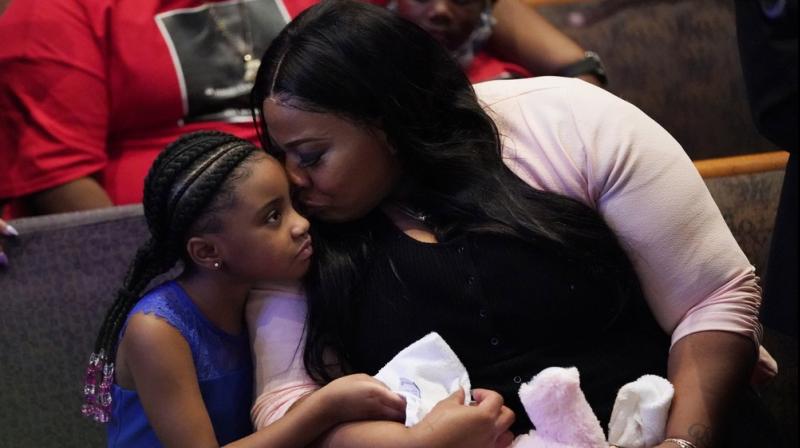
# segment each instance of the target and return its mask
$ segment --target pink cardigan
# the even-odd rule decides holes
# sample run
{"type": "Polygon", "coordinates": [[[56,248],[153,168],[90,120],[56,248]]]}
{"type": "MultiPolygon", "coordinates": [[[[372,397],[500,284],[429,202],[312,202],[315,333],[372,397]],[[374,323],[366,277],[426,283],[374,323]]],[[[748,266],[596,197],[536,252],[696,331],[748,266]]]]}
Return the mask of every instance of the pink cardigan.
{"type": "MultiPolygon", "coordinates": [[[[665,130],[636,107],[591,84],[571,78],[539,77],[528,79],[495,81],[474,85],[478,97],[497,124],[501,134],[506,164],[521,178],[538,189],[560,193],[579,200],[598,210],[616,234],[634,264],[650,306],[661,327],[672,335],[672,344],[690,333],[719,329],[747,336],[758,346],[762,330],[757,316],[762,295],[754,269],[737,244],[698,172],[679,144],[665,130]]],[[[316,388],[303,368],[301,356],[305,302],[301,294],[266,288],[253,290],[247,310],[256,367],[256,399],[252,414],[257,429],[277,419],[300,397],[316,388]]],[[[762,369],[775,370],[767,353],[762,349],[762,369]]]]}

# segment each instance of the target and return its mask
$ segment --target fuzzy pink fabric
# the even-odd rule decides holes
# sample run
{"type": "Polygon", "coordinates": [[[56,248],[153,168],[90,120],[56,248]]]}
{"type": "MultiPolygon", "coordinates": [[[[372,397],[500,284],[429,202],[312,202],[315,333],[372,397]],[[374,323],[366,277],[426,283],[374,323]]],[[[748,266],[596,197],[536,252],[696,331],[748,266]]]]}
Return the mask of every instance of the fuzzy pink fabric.
{"type": "Polygon", "coordinates": [[[537,429],[516,439],[513,448],[608,448],[601,425],[589,405],[580,387],[579,374],[577,368],[564,368],[552,367],[539,372],[530,382],[520,386],[519,395],[528,416],[537,429]]]}

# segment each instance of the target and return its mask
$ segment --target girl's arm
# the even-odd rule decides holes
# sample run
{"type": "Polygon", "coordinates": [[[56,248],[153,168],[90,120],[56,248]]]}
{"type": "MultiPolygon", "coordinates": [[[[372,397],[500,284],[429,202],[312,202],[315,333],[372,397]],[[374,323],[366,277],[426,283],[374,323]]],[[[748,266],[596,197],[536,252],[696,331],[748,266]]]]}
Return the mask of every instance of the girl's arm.
{"type": "Polygon", "coordinates": [[[119,348],[117,374],[119,380],[127,370],[145,413],[159,440],[167,447],[193,446],[200,447],[218,447],[211,422],[201,395],[189,345],[177,329],[158,317],[145,314],[136,314],[131,317],[119,348]]]}
{"type": "MultiPolygon", "coordinates": [[[[179,331],[158,317],[144,314],[137,314],[131,317],[120,348],[120,362],[124,363],[123,371],[129,372],[148,419],[159,440],[167,447],[217,447],[218,443],[201,395],[189,346],[179,331]]],[[[306,446],[335,424],[354,418],[401,418],[405,403],[379,382],[365,375],[351,375],[335,382],[306,398],[283,418],[259,431],[227,446],[242,447],[306,446]]]]}
{"type": "MultiPolygon", "coordinates": [[[[256,368],[256,398],[252,413],[256,428],[271,427],[297,417],[328,389],[347,378],[342,378],[313,393],[317,387],[303,368],[303,340],[306,303],[304,296],[295,289],[263,285],[252,290],[248,299],[246,314],[256,368]]],[[[319,439],[317,445],[323,447],[370,448],[439,447],[484,447],[493,446],[485,440],[493,437],[498,447],[507,446],[511,439],[507,429],[513,420],[513,413],[502,405],[502,398],[494,392],[474,391],[474,397],[482,406],[463,406],[463,398],[453,397],[436,406],[425,419],[412,429],[406,428],[403,424],[390,421],[362,421],[338,425],[319,439]]]]}
{"type": "Polygon", "coordinates": [[[505,448],[511,444],[514,436],[508,430],[514,419],[513,411],[503,405],[503,398],[495,392],[481,389],[472,390],[476,404],[472,406],[464,406],[464,392],[460,389],[448,398],[440,402],[415,426],[407,429],[403,424],[384,421],[366,421],[343,424],[336,427],[326,433],[314,446],[325,448],[446,448],[454,447],[465,448],[505,448]]]}

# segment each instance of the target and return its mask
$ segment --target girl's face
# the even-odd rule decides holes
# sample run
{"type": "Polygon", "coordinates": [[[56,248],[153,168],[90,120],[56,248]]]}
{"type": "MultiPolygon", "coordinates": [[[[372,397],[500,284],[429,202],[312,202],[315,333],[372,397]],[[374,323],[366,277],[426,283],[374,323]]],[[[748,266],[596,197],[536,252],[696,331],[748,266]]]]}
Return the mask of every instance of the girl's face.
{"type": "Polygon", "coordinates": [[[397,0],[397,14],[404,18],[417,24],[431,34],[450,51],[455,51],[466,41],[478,24],[481,13],[486,5],[485,0],[397,0]]]}
{"type": "Polygon", "coordinates": [[[240,180],[234,190],[236,201],[234,206],[220,214],[224,231],[206,237],[214,239],[228,273],[248,281],[284,281],[300,279],[308,269],[312,252],[308,221],[296,212],[291,203],[287,178],[279,162],[273,158],[265,156],[251,162],[248,168],[249,174],[240,180]]]}
{"type": "Polygon", "coordinates": [[[284,153],[286,169],[290,182],[298,188],[297,197],[309,214],[326,221],[345,222],[362,217],[381,203],[392,191],[400,174],[400,164],[382,132],[377,129],[360,126],[331,114],[303,111],[268,98],[264,103],[264,114],[269,135],[276,148],[284,153]]]}

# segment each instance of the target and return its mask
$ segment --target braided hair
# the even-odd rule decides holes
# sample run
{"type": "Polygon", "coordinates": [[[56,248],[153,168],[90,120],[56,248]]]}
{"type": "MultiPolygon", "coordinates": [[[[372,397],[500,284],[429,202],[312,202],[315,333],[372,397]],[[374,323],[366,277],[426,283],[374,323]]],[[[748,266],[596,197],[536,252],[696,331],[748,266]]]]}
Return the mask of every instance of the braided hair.
{"type": "Polygon", "coordinates": [[[155,160],[145,179],[143,204],[150,237],[137,251],[114,302],[108,310],[100,330],[87,368],[82,411],[84,416],[105,423],[110,416],[111,395],[110,389],[113,378],[114,362],[120,331],[129,313],[152,281],[172,268],[180,261],[184,261],[184,269],[192,269],[184,246],[192,234],[221,231],[220,212],[233,206],[235,202],[234,188],[237,180],[248,175],[247,166],[249,162],[267,156],[251,143],[229,134],[216,131],[200,131],[184,135],[166,147],[155,160]]]}

